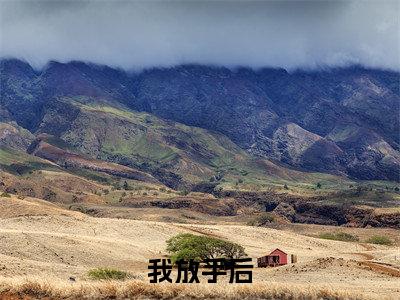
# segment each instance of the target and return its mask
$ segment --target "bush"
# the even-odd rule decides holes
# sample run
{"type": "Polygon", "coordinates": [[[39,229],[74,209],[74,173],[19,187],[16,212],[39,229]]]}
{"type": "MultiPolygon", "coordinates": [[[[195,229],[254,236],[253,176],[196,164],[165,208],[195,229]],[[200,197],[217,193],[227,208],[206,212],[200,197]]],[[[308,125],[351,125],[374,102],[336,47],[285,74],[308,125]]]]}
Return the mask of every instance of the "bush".
{"type": "Polygon", "coordinates": [[[126,190],[130,190],[130,186],[128,185],[127,181],[124,181],[123,185],[123,189],[126,190]]]}
{"type": "Polygon", "coordinates": [[[359,239],[357,236],[342,232],[338,232],[336,233],[323,233],[319,234],[319,238],[331,240],[343,241],[350,242],[358,241],[359,239]]]}
{"type": "Polygon", "coordinates": [[[212,237],[195,235],[187,233],[182,234],[178,234],[167,241],[167,250],[171,255],[171,259],[174,263],[181,259],[188,260],[192,259],[198,261],[214,258],[238,258],[246,256],[244,249],[241,245],[227,241],[212,237]]]}
{"type": "Polygon", "coordinates": [[[179,190],[179,195],[184,196],[188,195],[190,192],[189,190],[185,188],[186,189],[184,189],[180,191],[179,190]]]}
{"type": "Polygon", "coordinates": [[[268,213],[264,213],[247,222],[247,225],[252,226],[262,226],[271,223],[275,222],[275,218],[272,214],[268,213]]]}
{"type": "Polygon", "coordinates": [[[5,192],[3,192],[0,196],[3,197],[11,197],[11,195],[9,193],[5,192]]]}
{"type": "Polygon", "coordinates": [[[215,181],[219,181],[222,180],[224,176],[224,172],[218,172],[215,176],[214,174],[215,181]]]}
{"type": "Polygon", "coordinates": [[[94,280],[124,280],[128,278],[128,273],[126,272],[114,269],[106,268],[97,268],[89,271],[88,274],[89,277],[94,280]]]}
{"type": "Polygon", "coordinates": [[[217,198],[222,198],[222,196],[223,188],[219,186],[216,186],[213,190],[213,195],[217,198]]]}
{"type": "Polygon", "coordinates": [[[369,243],[383,245],[393,245],[393,242],[388,238],[389,237],[376,235],[371,237],[365,242],[369,243]]]}
{"type": "Polygon", "coordinates": [[[248,171],[244,170],[243,169],[240,173],[244,176],[247,176],[248,175],[248,171]]]}

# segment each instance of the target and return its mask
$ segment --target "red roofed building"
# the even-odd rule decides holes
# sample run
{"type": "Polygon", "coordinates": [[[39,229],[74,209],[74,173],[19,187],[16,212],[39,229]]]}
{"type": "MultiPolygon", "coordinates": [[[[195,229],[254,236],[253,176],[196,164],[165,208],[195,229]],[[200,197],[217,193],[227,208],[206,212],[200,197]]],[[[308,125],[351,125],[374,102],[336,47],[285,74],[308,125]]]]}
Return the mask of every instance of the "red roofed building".
{"type": "Polygon", "coordinates": [[[258,267],[273,267],[277,266],[286,265],[288,262],[287,253],[286,253],[278,248],[274,250],[268,255],[264,256],[257,259],[258,267]]]}

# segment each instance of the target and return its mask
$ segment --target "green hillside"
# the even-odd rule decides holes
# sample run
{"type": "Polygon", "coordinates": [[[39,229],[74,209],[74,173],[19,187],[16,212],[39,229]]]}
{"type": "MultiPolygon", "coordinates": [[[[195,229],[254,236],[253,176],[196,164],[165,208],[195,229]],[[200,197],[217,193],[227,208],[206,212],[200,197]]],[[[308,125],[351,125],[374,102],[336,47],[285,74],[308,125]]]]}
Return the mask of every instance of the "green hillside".
{"type": "MultiPolygon", "coordinates": [[[[138,112],[122,107],[115,107],[101,101],[83,101],[79,97],[69,98],[64,97],[59,105],[67,103],[80,111],[67,128],[59,132],[59,138],[65,143],[64,147],[68,147],[91,157],[137,168],[150,173],[169,186],[176,188],[186,187],[201,182],[211,182],[224,188],[231,189],[263,190],[272,187],[282,188],[285,184],[307,190],[313,187],[319,182],[323,182],[325,187],[333,187],[349,181],[337,176],[319,173],[308,173],[294,170],[264,159],[253,157],[240,148],[224,135],[196,127],[192,127],[159,118],[147,113],[138,112]]],[[[41,125],[40,132],[51,132],[57,125],[57,119],[52,120],[53,112],[49,110],[45,118],[46,122],[41,125]]]]}

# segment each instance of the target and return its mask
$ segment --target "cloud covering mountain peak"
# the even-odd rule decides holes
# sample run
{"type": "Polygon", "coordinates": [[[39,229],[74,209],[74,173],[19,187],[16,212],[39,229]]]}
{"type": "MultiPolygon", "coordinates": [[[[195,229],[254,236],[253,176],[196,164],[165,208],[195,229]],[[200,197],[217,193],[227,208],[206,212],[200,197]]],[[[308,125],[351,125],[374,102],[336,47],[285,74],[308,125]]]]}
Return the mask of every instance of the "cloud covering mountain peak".
{"type": "Polygon", "coordinates": [[[39,69],[49,60],[67,61],[72,60],[84,60],[122,67],[126,69],[189,63],[212,64],[230,66],[246,65],[255,68],[265,66],[283,67],[288,69],[299,68],[311,68],[323,65],[338,66],[354,63],[380,68],[400,69],[399,1],[279,1],[143,1],[1,1],[0,55],[23,58],[39,69]]]}

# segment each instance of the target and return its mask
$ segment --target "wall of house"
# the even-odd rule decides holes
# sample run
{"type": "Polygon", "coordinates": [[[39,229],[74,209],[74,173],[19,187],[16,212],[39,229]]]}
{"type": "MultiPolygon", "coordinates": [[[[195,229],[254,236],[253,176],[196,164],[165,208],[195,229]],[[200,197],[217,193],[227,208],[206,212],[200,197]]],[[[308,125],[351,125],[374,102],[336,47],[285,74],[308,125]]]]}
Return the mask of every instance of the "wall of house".
{"type": "Polygon", "coordinates": [[[269,255],[277,255],[279,256],[279,260],[281,265],[286,264],[288,263],[287,256],[288,255],[282,252],[283,251],[276,250],[270,253],[272,254],[269,255]]]}

